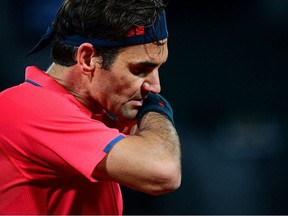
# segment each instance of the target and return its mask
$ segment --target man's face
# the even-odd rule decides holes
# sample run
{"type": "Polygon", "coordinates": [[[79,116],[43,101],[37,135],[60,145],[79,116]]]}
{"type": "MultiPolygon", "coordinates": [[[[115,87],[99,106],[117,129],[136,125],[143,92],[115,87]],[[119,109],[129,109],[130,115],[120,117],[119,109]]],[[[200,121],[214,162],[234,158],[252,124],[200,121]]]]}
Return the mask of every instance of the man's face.
{"type": "Polygon", "coordinates": [[[134,119],[139,109],[142,105],[143,99],[147,94],[148,92],[159,93],[161,89],[158,68],[167,60],[168,54],[167,40],[163,46],[158,46],[153,43],[128,47],[120,53],[112,66],[108,71],[101,68],[97,68],[97,74],[94,78],[92,83],[93,87],[91,93],[92,97],[98,101],[103,107],[107,109],[120,118],[129,119],[134,119]]]}

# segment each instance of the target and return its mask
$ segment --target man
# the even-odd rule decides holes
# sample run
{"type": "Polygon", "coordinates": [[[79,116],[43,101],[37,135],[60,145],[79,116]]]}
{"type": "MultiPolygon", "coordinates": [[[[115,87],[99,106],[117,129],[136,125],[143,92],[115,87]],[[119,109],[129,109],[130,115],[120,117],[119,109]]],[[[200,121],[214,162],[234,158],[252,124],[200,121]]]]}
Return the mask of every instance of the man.
{"type": "Polygon", "coordinates": [[[180,145],[178,136],[174,126],[172,109],[167,101],[160,95],[159,67],[167,60],[168,55],[167,40],[168,36],[165,17],[164,4],[159,0],[65,0],[58,12],[55,20],[46,33],[30,54],[37,52],[52,43],[52,53],[53,63],[45,73],[33,65],[27,68],[25,82],[2,92],[0,96],[0,214],[122,214],[122,199],[119,184],[150,194],[156,195],[174,191],[180,186],[181,178],[180,145]]]}

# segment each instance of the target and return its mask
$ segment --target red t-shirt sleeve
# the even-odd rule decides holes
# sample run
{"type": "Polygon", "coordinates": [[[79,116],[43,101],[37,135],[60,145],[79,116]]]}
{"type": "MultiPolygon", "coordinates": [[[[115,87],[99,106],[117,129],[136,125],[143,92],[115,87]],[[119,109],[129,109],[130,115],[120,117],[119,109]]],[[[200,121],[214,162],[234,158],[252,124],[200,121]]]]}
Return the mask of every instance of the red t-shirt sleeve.
{"type": "Polygon", "coordinates": [[[124,134],[120,134],[118,130],[109,128],[102,123],[95,120],[80,118],[78,120],[76,116],[64,122],[60,120],[57,122],[49,122],[43,120],[43,122],[38,119],[34,122],[36,127],[26,130],[33,130],[33,135],[27,131],[24,136],[27,136],[27,140],[33,140],[26,150],[29,154],[30,157],[34,157],[35,160],[40,160],[54,168],[56,172],[60,170],[60,176],[62,171],[69,173],[74,169],[82,174],[91,180],[93,180],[91,177],[93,171],[96,166],[106,155],[117,142],[125,137],[124,134]],[[63,167],[68,169],[63,169],[63,167]]]}
{"type": "MultiPolygon", "coordinates": [[[[92,173],[97,165],[117,142],[126,136],[115,129],[107,127],[104,123],[90,118],[84,111],[80,109],[67,98],[54,95],[48,91],[41,93],[42,89],[37,89],[36,93],[30,92],[34,99],[30,98],[21,97],[21,92],[17,91],[17,100],[11,96],[6,100],[1,119],[6,122],[1,129],[6,136],[7,143],[9,142],[10,150],[15,152],[15,158],[18,162],[19,168],[24,171],[24,175],[28,178],[33,176],[34,179],[39,173],[39,178],[47,177],[56,175],[61,176],[82,174],[92,181],[98,181],[92,178],[92,173]],[[43,99],[43,94],[47,97],[43,99]]],[[[29,87],[25,94],[29,93],[29,87]]],[[[36,88],[31,88],[31,91],[36,88]]]]}

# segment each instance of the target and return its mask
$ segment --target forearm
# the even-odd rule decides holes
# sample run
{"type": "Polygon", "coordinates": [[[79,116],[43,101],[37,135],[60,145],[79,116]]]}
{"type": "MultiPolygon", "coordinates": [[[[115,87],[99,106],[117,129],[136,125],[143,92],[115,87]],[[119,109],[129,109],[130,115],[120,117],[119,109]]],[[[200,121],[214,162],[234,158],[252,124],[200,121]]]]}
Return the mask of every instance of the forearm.
{"type": "Polygon", "coordinates": [[[135,159],[138,169],[134,172],[136,175],[133,183],[132,187],[152,194],[160,194],[172,191],[178,188],[181,182],[181,151],[179,139],[177,132],[170,120],[161,114],[153,112],[150,112],[144,115],[140,123],[138,133],[130,137],[133,141],[134,144],[141,142],[141,148],[139,147],[134,159],[135,159]]]}
{"type": "Polygon", "coordinates": [[[164,116],[158,113],[154,112],[148,112],[142,119],[139,125],[139,130],[137,135],[142,137],[153,146],[153,149],[157,150],[156,160],[164,160],[166,157],[168,160],[172,160],[180,165],[181,155],[179,138],[176,130],[172,123],[164,116]]]}

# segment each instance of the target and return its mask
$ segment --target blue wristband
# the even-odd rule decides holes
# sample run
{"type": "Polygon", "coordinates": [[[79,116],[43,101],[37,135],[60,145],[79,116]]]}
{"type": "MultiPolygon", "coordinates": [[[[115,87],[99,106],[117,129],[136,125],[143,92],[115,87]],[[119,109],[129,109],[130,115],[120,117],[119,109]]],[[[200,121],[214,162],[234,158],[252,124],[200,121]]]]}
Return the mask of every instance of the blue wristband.
{"type": "Polygon", "coordinates": [[[155,112],[159,113],[166,116],[172,123],[174,127],[175,126],[173,116],[173,112],[172,108],[166,99],[165,99],[159,94],[155,94],[149,93],[147,97],[144,99],[142,107],[139,110],[136,117],[136,118],[139,122],[145,114],[152,111],[155,112]]]}

